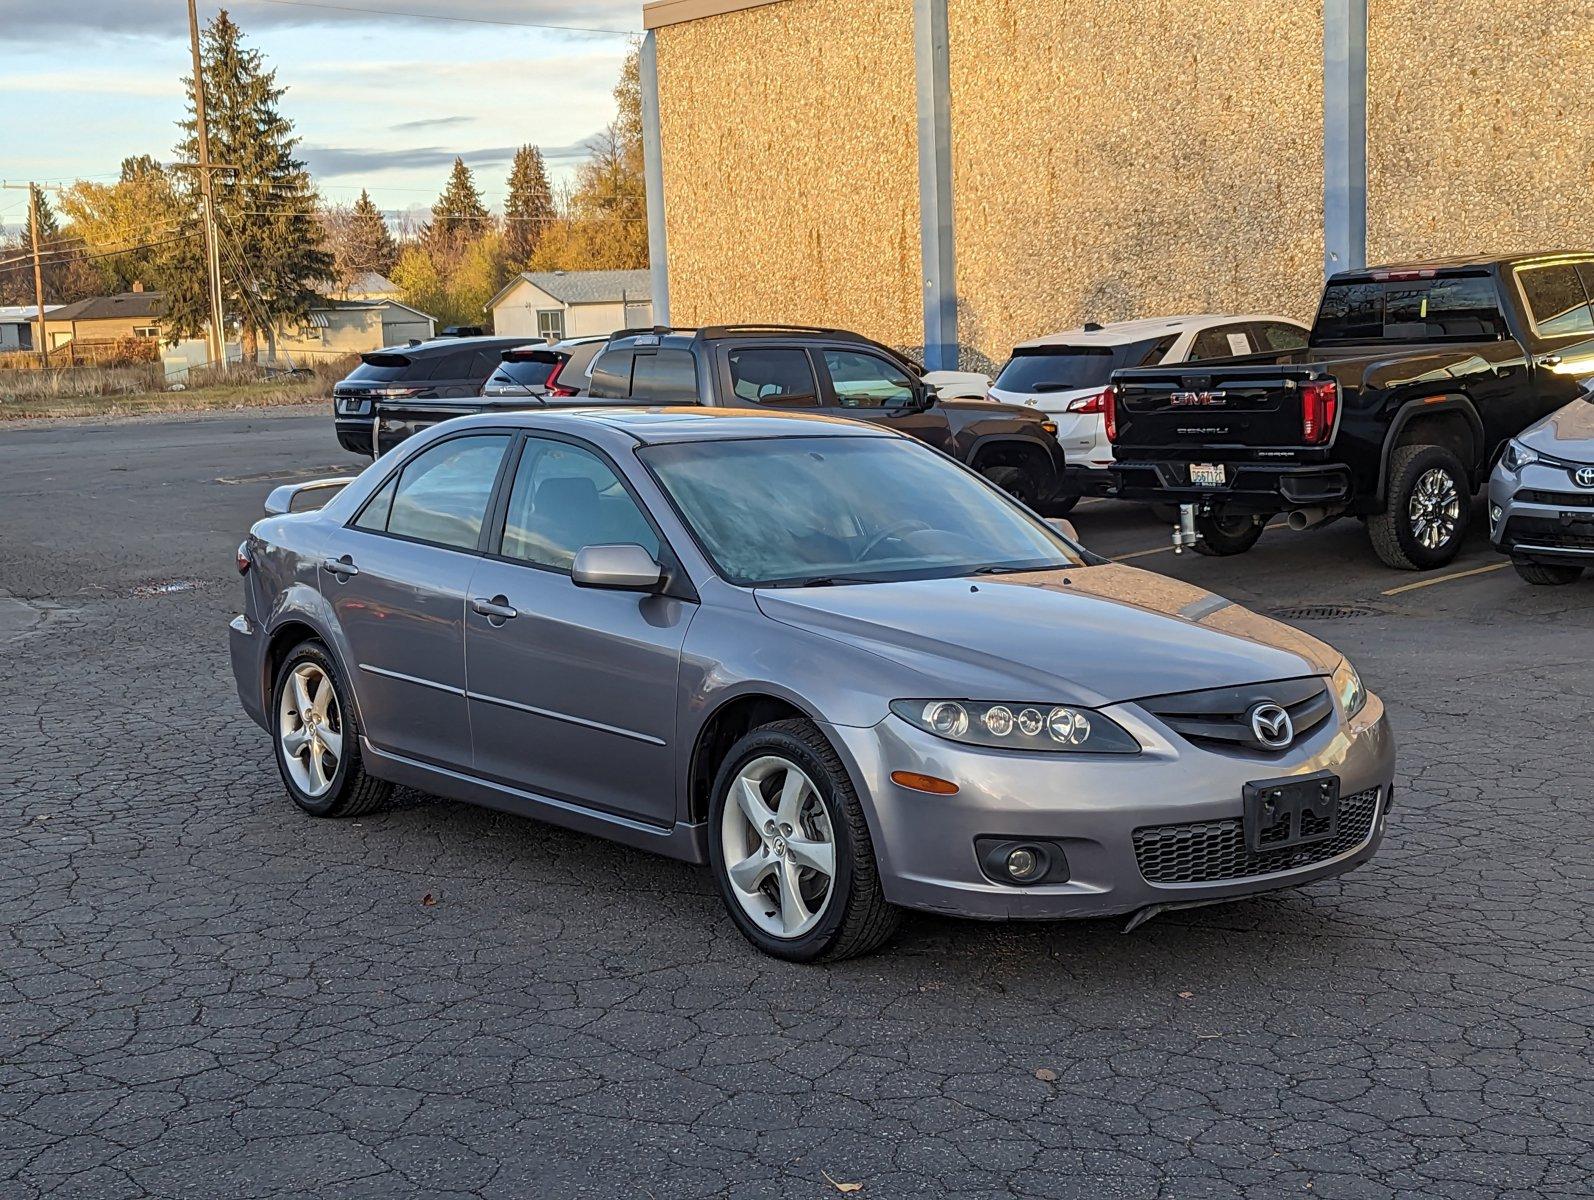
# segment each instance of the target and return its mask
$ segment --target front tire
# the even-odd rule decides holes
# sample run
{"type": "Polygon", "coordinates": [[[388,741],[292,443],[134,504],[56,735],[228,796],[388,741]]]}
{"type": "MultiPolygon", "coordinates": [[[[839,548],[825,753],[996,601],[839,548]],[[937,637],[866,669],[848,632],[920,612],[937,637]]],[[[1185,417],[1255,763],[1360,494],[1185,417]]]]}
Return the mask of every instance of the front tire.
{"type": "Polygon", "coordinates": [[[1261,537],[1265,520],[1245,514],[1227,515],[1219,513],[1199,513],[1195,519],[1195,527],[1200,536],[1194,544],[1195,552],[1209,556],[1231,556],[1249,551],[1261,537]]]}
{"type": "Polygon", "coordinates": [[[1033,510],[1037,509],[1041,501],[1040,489],[1033,472],[1022,466],[1010,465],[997,465],[981,469],[980,473],[986,480],[1005,491],[1015,499],[1033,510]]]}
{"type": "Polygon", "coordinates": [[[359,720],[332,657],[321,643],[310,639],[294,648],[281,663],[273,686],[274,746],[278,769],[291,799],[305,812],[319,817],[350,817],[365,814],[388,802],[393,784],[367,774],[362,763],[359,720]]]}
{"type": "Polygon", "coordinates": [[[734,745],[717,773],[709,815],[708,833],[710,868],[733,921],[748,940],[765,954],[797,962],[834,961],[870,952],[885,942],[895,930],[900,914],[883,896],[869,831],[859,801],[841,761],[819,730],[808,720],[774,721],[751,731],[734,745]]]}
{"type": "Polygon", "coordinates": [[[1408,445],[1397,448],[1391,458],[1386,510],[1370,517],[1367,527],[1375,553],[1389,567],[1406,570],[1426,570],[1446,565],[1456,557],[1464,541],[1471,520],[1471,488],[1465,467],[1457,456],[1445,447],[1430,445],[1408,445]]]}
{"type": "Polygon", "coordinates": [[[1553,564],[1539,563],[1519,557],[1513,557],[1512,564],[1517,574],[1527,583],[1538,586],[1559,586],[1573,584],[1582,576],[1584,568],[1574,564],[1553,564]]]}

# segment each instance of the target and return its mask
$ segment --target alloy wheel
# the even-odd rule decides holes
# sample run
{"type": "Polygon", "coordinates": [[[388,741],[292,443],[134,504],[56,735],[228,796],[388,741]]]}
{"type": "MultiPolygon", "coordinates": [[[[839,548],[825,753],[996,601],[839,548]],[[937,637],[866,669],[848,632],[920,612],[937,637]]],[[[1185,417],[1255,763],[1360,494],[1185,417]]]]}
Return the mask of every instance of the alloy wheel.
{"type": "Polygon", "coordinates": [[[1422,473],[1413,489],[1408,508],[1412,534],[1417,543],[1429,551],[1435,550],[1448,543],[1456,534],[1462,515],[1462,500],[1459,487],[1450,473],[1439,467],[1433,467],[1422,473]]]}
{"type": "Polygon", "coordinates": [[[749,918],[765,933],[784,940],[800,937],[816,926],[830,902],[834,888],[836,841],[828,812],[812,780],[799,766],[782,756],[766,755],[748,762],[734,778],[723,811],[720,834],[730,889],[749,918]]]}
{"type": "Polygon", "coordinates": [[[307,796],[318,799],[330,789],[343,753],[343,723],[335,689],[326,672],[314,662],[302,662],[294,667],[281,693],[279,704],[279,740],[286,769],[295,785],[307,796]]]}

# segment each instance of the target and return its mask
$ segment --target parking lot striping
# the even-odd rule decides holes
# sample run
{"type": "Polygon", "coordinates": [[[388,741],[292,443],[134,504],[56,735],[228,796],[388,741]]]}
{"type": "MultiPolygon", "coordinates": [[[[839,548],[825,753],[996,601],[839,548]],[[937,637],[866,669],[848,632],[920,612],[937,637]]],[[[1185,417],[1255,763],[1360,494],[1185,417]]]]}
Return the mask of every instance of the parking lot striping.
{"type": "MultiPolygon", "coordinates": [[[[1175,548],[1171,543],[1167,545],[1128,553],[1116,556],[1110,556],[1110,561],[1117,562],[1122,562],[1157,554],[1172,552],[1175,548]]],[[[1288,528],[1286,522],[1278,522],[1264,527],[1264,531],[1288,528]]]]}
{"type": "Polygon", "coordinates": [[[1489,573],[1503,569],[1512,565],[1508,560],[1471,569],[1448,574],[1399,586],[1395,588],[1383,591],[1382,595],[1388,597],[1450,581],[1489,573]]]}

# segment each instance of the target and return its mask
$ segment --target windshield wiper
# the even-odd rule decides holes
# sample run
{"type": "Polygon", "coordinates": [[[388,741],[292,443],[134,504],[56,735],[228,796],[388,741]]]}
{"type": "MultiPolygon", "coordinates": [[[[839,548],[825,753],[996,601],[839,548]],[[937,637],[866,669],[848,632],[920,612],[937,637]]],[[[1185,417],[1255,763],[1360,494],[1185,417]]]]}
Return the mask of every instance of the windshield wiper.
{"type": "Polygon", "coordinates": [[[865,584],[883,582],[875,579],[837,575],[817,576],[772,582],[767,586],[775,588],[792,588],[825,587],[852,584],[865,584]]]}
{"type": "Polygon", "coordinates": [[[1057,568],[1042,566],[1038,567],[1027,566],[989,565],[972,570],[969,574],[977,576],[1011,574],[1051,570],[1057,568]]]}

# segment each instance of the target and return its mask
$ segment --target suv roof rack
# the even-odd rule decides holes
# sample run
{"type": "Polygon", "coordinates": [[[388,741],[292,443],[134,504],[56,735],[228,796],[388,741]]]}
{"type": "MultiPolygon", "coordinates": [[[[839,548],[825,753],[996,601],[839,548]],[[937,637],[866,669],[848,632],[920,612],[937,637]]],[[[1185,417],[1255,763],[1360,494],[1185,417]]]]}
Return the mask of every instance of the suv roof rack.
{"type": "Polygon", "coordinates": [[[852,331],[822,326],[755,322],[746,323],[705,326],[697,331],[699,337],[713,338],[751,334],[779,334],[820,335],[851,340],[868,341],[862,335],[852,331]]]}

